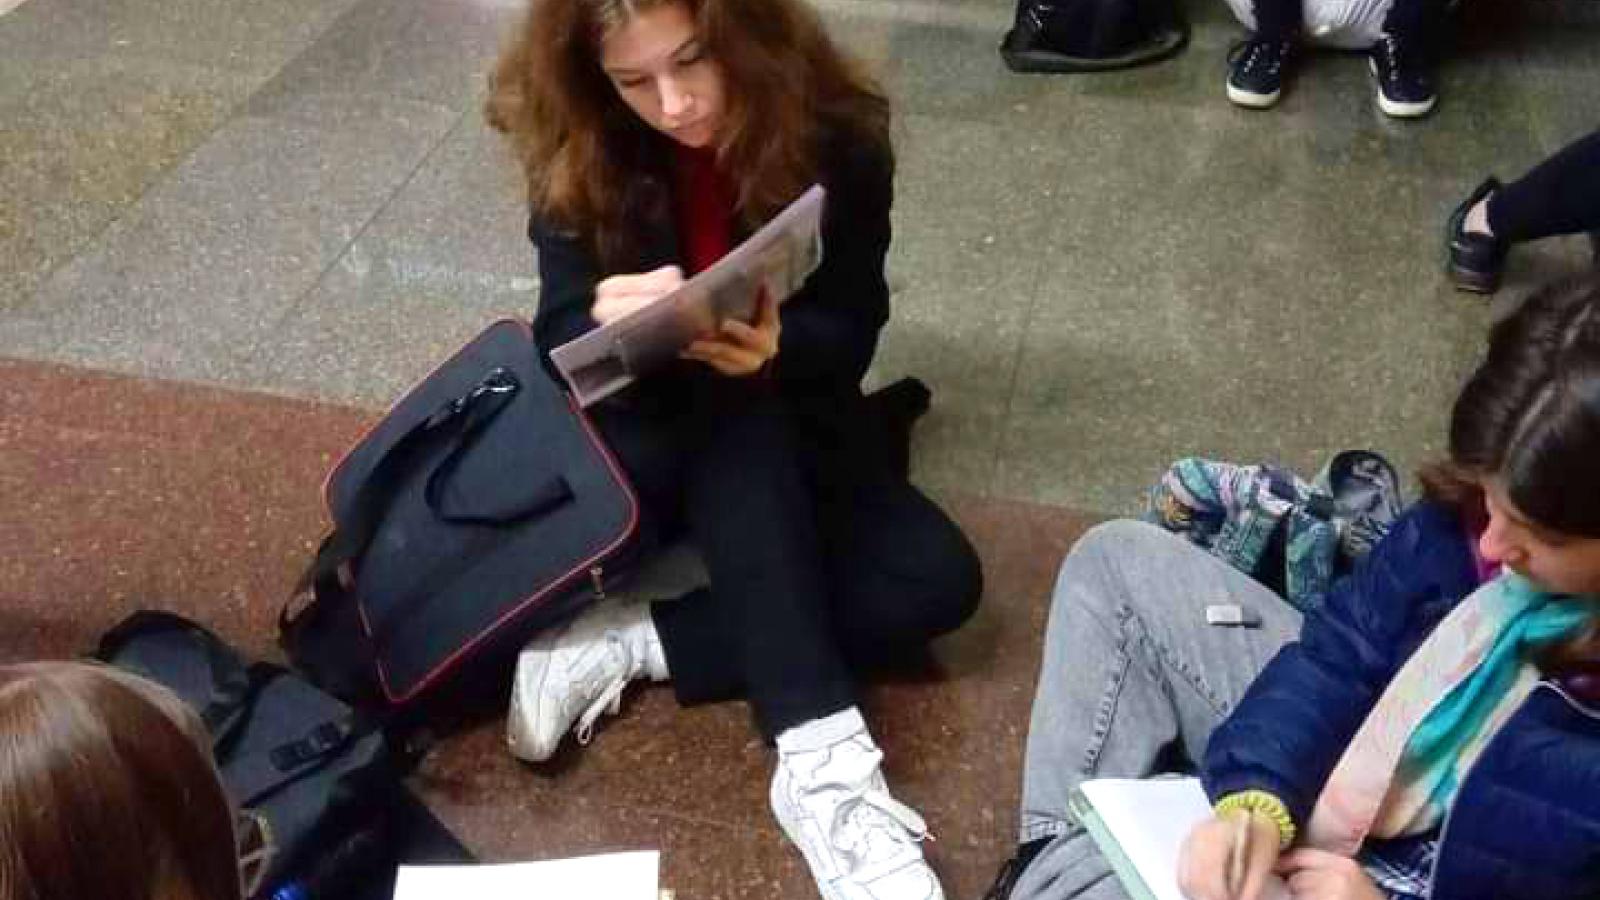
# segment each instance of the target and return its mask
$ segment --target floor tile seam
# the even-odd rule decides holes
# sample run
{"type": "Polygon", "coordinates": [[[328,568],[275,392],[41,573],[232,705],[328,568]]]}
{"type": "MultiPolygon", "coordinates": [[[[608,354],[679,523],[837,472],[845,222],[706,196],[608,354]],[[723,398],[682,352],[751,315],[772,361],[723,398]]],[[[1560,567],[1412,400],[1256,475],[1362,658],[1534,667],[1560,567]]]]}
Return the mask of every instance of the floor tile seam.
{"type": "MultiPolygon", "coordinates": [[[[154,376],[53,359],[0,355],[0,378],[11,367],[70,371],[96,380],[119,383],[117,387],[110,388],[122,402],[129,402],[131,393],[149,391],[198,393],[208,395],[206,401],[213,405],[249,405],[264,401],[281,404],[314,407],[320,412],[353,416],[368,420],[376,413],[381,413],[385,407],[361,405],[300,394],[243,386],[237,383],[154,376]]],[[[27,428],[36,427],[40,421],[37,417],[25,417],[27,428]]],[[[16,417],[0,415],[0,424],[16,417]]],[[[160,403],[161,397],[151,397],[149,402],[160,403]]]]}
{"type": "Polygon", "coordinates": [[[1045,266],[1043,255],[1035,255],[1031,282],[1037,285],[1024,308],[1014,345],[1010,355],[1011,367],[1004,396],[1004,405],[1000,418],[1000,432],[995,444],[981,496],[1003,499],[996,495],[1001,466],[1007,450],[1012,430],[1010,426],[1016,403],[1026,349],[1028,335],[1044,292],[1049,289],[1049,282],[1043,275],[1045,266]]]}
{"type": "MultiPolygon", "coordinates": [[[[460,105],[441,102],[439,99],[401,91],[346,89],[313,89],[297,96],[312,98],[332,98],[356,100],[367,100],[376,99],[394,101],[409,105],[426,106],[438,111],[454,114],[471,112],[477,108],[474,104],[460,105]]],[[[244,110],[241,117],[262,120],[270,120],[276,118],[289,118],[298,121],[317,121],[317,116],[300,114],[294,111],[293,100],[287,100],[282,106],[261,111],[244,110]]],[[[263,93],[259,89],[251,94],[250,101],[254,100],[263,93]]],[[[451,126],[451,133],[459,124],[459,117],[451,126]]],[[[272,97],[268,94],[267,99],[271,101],[272,97]]]]}
{"type": "MultiPolygon", "coordinates": [[[[18,312],[34,306],[41,295],[62,271],[101,246],[103,240],[141,208],[147,198],[170,181],[174,174],[229,125],[240,118],[242,110],[257,90],[276,74],[266,77],[241,94],[217,120],[215,124],[165,166],[155,171],[134,197],[118,208],[102,225],[86,235],[71,252],[56,261],[42,272],[32,288],[14,304],[0,303],[0,312],[18,312]]],[[[206,72],[228,76],[227,70],[191,63],[172,63],[151,59],[155,63],[166,66],[191,69],[196,72],[206,72]]],[[[83,57],[72,61],[93,61],[94,57],[83,57]]]]}
{"type": "MultiPolygon", "coordinates": [[[[305,304],[323,285],[329,276],[348,256],[351,249],[367,235],[373,226],[427,165],[431,162],[474,111],[468,108],[460,111],[455,120],[440,135],[416,163],[361,223],[306,287],[291,301],[244,353],[233,356],[231,361],[238,367],[247,366],[256,362],[265,351],[271,335],[281,331],[284,325],[301,312],[305,304]]],[[[317,395],[277,392],[251,385],[247,389],[262,393],[306,399],[337,405],[351,405],[317,395]]]]}
{"type": "MultiPolygon", "coordinates": [[[[175,172],[188,162],[217,135],[236,121],[247,116],[246,108],[259,91],[279,77],[290,65],[325,36],[360,0],[344,0],[343,7],[304,43],[296,52],[288,54],[275,68],[260,75],[218,118],[214,126],[202,135],[180,155],[154,174],[140,191],[101,226],[88,235],[75,250],[56,262],[41,274],[27,296],[15,304],[0,305],[0,311],[20,311],[34,305],[42,293],[62,270],[99,246],[102,240],[127,218],[129,213],[140,208],[148,196],[171,180],[175,172]]],[[[227,70],[192,62],[174,62],[155,59],[151,61],[231,77],[238,77],[227,70]]],[[[70,57],[75,61],[92,61],[98,58],[94,56],[79,57],[75,54],[70,57]]],[[[147,59],[141,53],[127,54],[130,59],[147,59]]]]}

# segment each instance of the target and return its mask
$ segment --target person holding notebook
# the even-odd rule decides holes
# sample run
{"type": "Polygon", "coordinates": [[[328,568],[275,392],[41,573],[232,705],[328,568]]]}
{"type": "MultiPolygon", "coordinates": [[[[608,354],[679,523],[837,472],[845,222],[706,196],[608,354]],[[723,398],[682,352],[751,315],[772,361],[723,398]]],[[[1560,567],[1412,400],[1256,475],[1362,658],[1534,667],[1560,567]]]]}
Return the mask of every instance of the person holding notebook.
{"type": "Polygon", "coordinates": [[[928,401],[919,384],[869,403],[859,388],[890,310],[884,263],[890,240],[893,169],[889,106],[881,91],[836,48],[814,11],[798,0],[536,0],[494,71],[488,112],[525,169],[541,280],[535,334],[542,353],[655,300],[712,263],[816,182],[826,188],[822,263],[779,311],[768,296],[751,322],[729,321],[691,345],[679,361],[591,408],[595,422],[639,492],[645,531],[665,540],[683,532],[705,560],[710,586],[671,601],[642,604],[601,603],[522,651],[509,727],[512,752],[529,761],[546,760],[575,725],[581,742],[632,680],[671,680],[682,704],[744,698],[779,753],[770,795],[774,813],[829,899],[933,900],[943,893],[919,846],[929,831],[920,816],[890,795],[880,767],[882,756],[856,703],[856,679],[863,670],[917,651],[973,614],[981,592],[980,563],[962,531],[904,477],[905,428],[928,401]]]}
{"type": "Polygon", "coordinates": [[[1216,813],[1189,832],[1178,861],[1179,885],[1192,900],[1255,900],[1270,871],[1283,875],[1296,900],[1540,900],[1600,895],[1600,275],[1546,287],[1492,330],[1487,353],[1453,404],[1446,461],[1421,472],[1426,497],[1406,511],[1376,548],[1302,617],[1269,590],[1184,539],[1142,522],[1112,522],[1089,532],[1066,558],[1057,582],[1026,753],[1019,854],[1003,869],[990,897],[1017,900],[1126,897],[1093,842],[1066,811],[1075,791],[1086,779],[1197,769],[1216,813]]]}

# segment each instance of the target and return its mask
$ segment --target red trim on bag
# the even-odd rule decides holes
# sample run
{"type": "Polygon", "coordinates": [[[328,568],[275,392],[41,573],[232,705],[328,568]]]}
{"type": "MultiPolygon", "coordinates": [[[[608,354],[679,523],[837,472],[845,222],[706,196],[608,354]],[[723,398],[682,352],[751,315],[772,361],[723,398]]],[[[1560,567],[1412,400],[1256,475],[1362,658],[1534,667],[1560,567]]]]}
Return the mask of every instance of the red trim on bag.
{"type": "MultiPolygon", "coordinates": [[[[587,574],[594,565],[612,554],[634,535],[639,521],[639,505],[637,497],[625,473],[586,415],[569,394],[563,392],[564,397],[628,501],[629,512],[627,524],[618,537],[598,552],[540,591],[529,596],[439,663],[405,693],[397,695],[393,692],[381,658],[376,652],[373,656],[379,683],[388,701],[393,704],[405,704],[429,688],[463,657],[507,623],[525,612],[530,606],[553,592],[567,587],[587,574]]],[[[325,479],[323,487],[324,506],[332,520],[333,514],[328,498],[329,487],[335,475],[350,455],[387,417],[379,419],[344,455],[325,479]]],[[[459,356],[459,352],[415,384],[391,410],[400,405],[426,381],[459,356]]],[[[363,629],[370,640],[374,634],[365,609],[356,599],[357,612],[363,629]]],[[[527,331],[531,339],[531,326],[524,320],[508,318],[495,323],[510,322],[527,331]]]]}

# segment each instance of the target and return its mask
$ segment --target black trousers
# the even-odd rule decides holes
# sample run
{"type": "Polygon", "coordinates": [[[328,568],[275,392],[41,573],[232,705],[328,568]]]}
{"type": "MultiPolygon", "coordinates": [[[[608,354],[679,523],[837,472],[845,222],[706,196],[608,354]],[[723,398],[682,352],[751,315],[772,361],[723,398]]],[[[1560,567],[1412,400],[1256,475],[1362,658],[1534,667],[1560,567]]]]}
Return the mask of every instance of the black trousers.
{"type": "Polygon", "coordinates": [[[855,705],[858,672],[924,647],[931,638],[956,628],[974,612],[981,592],[981,571],[974,550],[952,520],[890,467],[884,430],[866,412],[858,391],[787,397],[771,380],[724,378],[699,368],[665,375],[596,411],[596,421],[639,490],[647,531],[662,541],[686,533],[706,562],[710,587],[652,607],[679,701],[688,704],[747,698],[762,732],[771,740],[787,728],[855,705]]]}
{"type": "MultiPolygon", "coordinates": [[[[1436,45],[1439,29],[1446,15],[1446,0],[1395,0],[1385,17],[1384,30],[1389,33],[1419,41],[1431,48],[1436,45]]],[[[1303,0],[1253,0],[1253,9],[1256,20],[1256,36],[1266,40],[1288,40],[1300,33],[1303,22],[1303,0]]]]}
{"type": "Polygon", "coordinates": [[[1512,243],[1558,235],[1600,230],[1600,131],[1596,131],[1570,144],[1528,172],[1520,179],[1505,185],[1490,198],[1487,211],[1490,228],[1498,239],[1512,243]]]}

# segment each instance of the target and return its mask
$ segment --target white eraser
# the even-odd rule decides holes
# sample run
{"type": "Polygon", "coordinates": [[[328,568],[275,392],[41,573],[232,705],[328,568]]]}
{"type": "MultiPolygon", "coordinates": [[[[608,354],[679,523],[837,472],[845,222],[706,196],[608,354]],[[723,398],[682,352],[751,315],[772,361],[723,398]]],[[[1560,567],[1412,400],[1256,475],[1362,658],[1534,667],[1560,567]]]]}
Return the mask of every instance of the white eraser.
{"type": "Polygon", "coordinates": [[[1218,626],[1239,626],[1252,627],[1260,624],[1260,619],[1254,612],[1234,603],[1209,604],[1205,609],[1205,617],[1208,624],[1218,626]]]}

